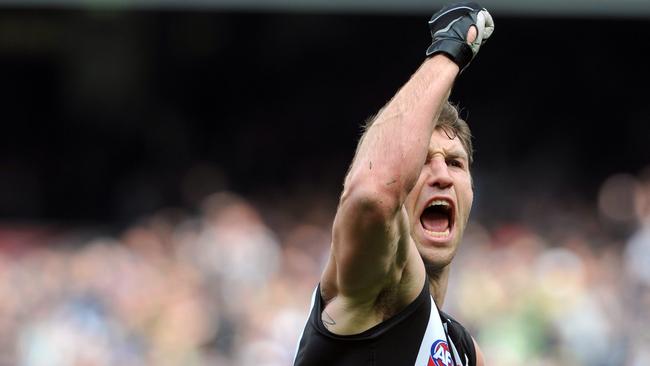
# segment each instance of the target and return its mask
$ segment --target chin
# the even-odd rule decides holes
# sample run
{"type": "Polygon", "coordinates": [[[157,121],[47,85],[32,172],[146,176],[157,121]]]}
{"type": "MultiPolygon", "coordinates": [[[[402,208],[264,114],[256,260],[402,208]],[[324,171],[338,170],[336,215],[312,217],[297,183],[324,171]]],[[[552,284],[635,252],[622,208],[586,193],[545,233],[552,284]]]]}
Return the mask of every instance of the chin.
{"type": "Polygon", "coordinates": [[[423,250],[420,250],[420,254],[427,269],[441,270],[450,265],[455,255],[455,250],[452,250],[452,248],[446,248],[443,250],[437,248],[435,249],[428,248],[423,250]]]}
{"type": "Polygon", "coordinates": [[[438,241],[434,244],[425,241],[416,243],[420,255],[426,267],[440,268],[441,269],[449,265],[455,256],[456,251],[456,247],[455,243],[444,243],[447,245],[442,245],[438,241]]]}

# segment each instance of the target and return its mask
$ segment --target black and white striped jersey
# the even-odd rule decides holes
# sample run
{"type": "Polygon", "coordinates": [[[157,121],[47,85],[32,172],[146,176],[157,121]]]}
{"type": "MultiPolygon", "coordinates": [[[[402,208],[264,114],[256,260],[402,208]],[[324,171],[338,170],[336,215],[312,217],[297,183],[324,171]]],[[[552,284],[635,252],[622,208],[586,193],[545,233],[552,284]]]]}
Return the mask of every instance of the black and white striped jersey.
{"type": "Polygon", "coordinates": [[[473,341],[468,331],[459,323],[443,312],[438,310],[430,294],[427,281],[425,286],[417,298],[400,312],[387,320],[359,334],[343,336],[334,334],[325,328],[320,317],[324,304],[321,296],[319,285],[314,292],[309,318],[299,341],[294,361],[294,366],[476,366],[476,356],[473,341]]]}

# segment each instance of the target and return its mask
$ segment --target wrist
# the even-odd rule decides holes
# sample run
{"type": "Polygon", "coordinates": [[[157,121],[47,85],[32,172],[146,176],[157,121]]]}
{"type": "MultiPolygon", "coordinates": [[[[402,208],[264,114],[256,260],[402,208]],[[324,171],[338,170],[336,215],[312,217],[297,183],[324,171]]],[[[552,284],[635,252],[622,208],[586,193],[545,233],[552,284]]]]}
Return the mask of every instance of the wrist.
{"type": "Polygon", "coordinates": [[[427,50],[426,55],[428,56],[440,54],[444,55],[458,65],[462,71],[472,60],[474,55],[470,44],[466,43],[465,41],[452,39],[441,39],[439,40],[434,40],[427,50]]]}
{"type": "Polygon", "coordinates": [[[424,62],[425,67],[432,67],[437,69],[439,73],[446,74],[454,78],[459,74],[460,70],[459,65],[454,62],[450,57],[443,53],[439,53],[427,58],[424,62]]]}

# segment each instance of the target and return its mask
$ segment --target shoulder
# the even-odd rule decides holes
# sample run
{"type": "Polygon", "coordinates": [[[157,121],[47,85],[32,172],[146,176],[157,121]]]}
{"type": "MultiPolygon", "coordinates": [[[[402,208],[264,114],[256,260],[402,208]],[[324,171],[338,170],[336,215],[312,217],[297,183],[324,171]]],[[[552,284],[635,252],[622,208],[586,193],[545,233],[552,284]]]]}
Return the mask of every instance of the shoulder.
{"type": "Polygon", "coordinates": [[[448,332],[454,336],[453,340],[454,342],[457,340],[462,341],[462,343],[467,343],[467,345],[472,345],[472,339],[471,335],[467,329],[458,321],[453,317],[444,311],[440,311],[440,315],[443,322],[448,332]]]}
{"type": "Polygon", "coordinates": [[[451,342],[458,352],[459,355],[467,361],[467,366],[483,366],[484,362],[482,353],[476,342],[467,329],[458,321],[447,313],[440,311],[440,315],[448,333],[451,342]]]}

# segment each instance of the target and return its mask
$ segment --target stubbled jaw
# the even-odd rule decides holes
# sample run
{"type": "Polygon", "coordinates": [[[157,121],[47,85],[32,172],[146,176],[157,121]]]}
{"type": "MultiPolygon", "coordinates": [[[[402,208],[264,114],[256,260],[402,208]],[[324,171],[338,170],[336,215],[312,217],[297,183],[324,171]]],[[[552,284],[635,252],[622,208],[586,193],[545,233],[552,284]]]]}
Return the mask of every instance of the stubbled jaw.
{"type": "Polygon", "coordinates": [[[436,198],[431,200],[423,211],[420,217],[420,222],[423,229],[427,236],[437,242],[442,241],[446,241],[451,238],[452,231],[455,219],[455,211],[453,203],[449,198],[436,198]]]}

